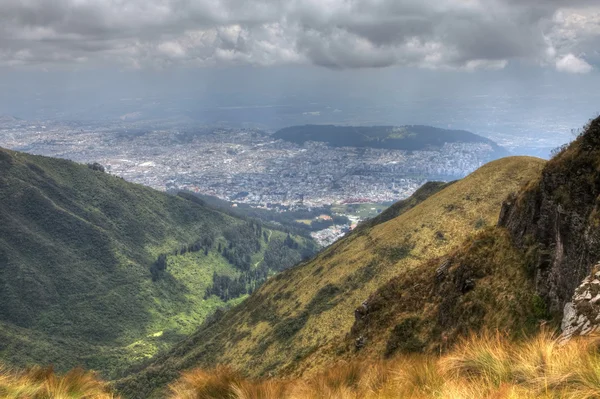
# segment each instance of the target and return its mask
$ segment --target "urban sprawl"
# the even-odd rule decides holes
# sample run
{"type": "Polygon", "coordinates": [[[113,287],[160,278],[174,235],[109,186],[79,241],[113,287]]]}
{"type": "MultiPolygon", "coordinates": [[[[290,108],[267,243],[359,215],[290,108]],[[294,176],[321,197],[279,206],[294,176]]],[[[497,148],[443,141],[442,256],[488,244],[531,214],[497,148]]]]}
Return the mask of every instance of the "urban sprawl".
{"type": "MultiPolygon", "coordinates": [[[[424,151],[409,151],[348,147],[334,148],[318,142],[310,142],[300,145],[274,139],[269,133],[254,129],[211,128],[128,122],[118,123],[105,123],[27,122],[12,118],[0,120],[0,146],[42,155],[64,158],[83,163],[98,162],[109,172],[130,181],[146,185],[159,190],[188,190],[239,203],[278,210],[352,203],[389,203],[408,197],[427,180],[450,180],[464,176],[479,167],[489,159],[493,149],[486,143],[458,143],[446,144],[440,149],[424,151]]],[[[320,244],[326,245],[343,233],[347,226],[334,226],[326,231],[314,233],[320,244]]]]}

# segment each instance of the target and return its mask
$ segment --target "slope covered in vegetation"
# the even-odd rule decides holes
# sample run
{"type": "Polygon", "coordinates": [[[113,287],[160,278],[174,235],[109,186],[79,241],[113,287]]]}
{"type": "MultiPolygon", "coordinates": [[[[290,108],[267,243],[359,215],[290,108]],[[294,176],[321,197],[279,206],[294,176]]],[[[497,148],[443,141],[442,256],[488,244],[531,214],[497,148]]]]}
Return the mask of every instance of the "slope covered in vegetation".
{"type": "Polygon", "coordinates": [[[418,189],[407,199],[398,201],[387,208],[375,217],[367,220],[357,226],[358,231],[372,228],[377,225],[391,220],[412,208],[436,193],[453,183],[453,182],[448,183],[432,181],[426,183],[418,189]]]}
{"type": "MultiPolygon", "coordinates": [[[[415,206],[405,208],[394,218],[383,223],[361,229],[331,246],[310,261],[301,264],[271,279],[242,304],[202,327],[196,333],[137,375],[121,382],[119,386],[123,392],[136,397],[148,396],[153,389],[177,377],[179,371],[196,366],[211,367],[220,364],[227,364],[252,376],[259,376],[274,373],[281,375],[306,375],[327,367],[341,357],[353,357],[362,353],[348,345],[348,338],[357,316],[355,310],[375,291],[393,278],[398,278],[417,291],[415,308],[427,308],[429,286],[418,286],[420,275],[433,277],[431,267],[441,257],[458,250],[469,236],[496,224],[502,201],[511,193],[538,176],[545,163],[540,158],[512,157],[490,163],[466,178],[448,186],[415,206]]],[[[510,275],[521,276],[516,269],[507,274],[500,284],[509,285],[513,293],[507,304],[518,305],[517,295],[530,288],[527,281],[510,286],[510,275]]],[[[433,323],[431,327],[432,334],[419,337],[423,348],[436,349],[441,338],[433,323]]],[[[502,258],[484,273],[500,273],[502,258]]],[[[528,319],[530,308],[516,316],[515,323],[528,319]]],[[[493,306],[493,301],[485,301],[485,295],[495,295],[488,287],[484,295],[484,306],[493,306]]],[[[371,354],[381,357],[387,345],[383,342],[383,352],[375,348],[371,354]]],[[[474,324],[484,317],[480,312],[473,312],[474,324]]],[[[497,245],[511,247],[501,235],[497,245]]],[[[507,257],[518,256],[508,251],[507,257]]],[[[501,319],[496,325],[504,326],[501,319]]]]}
{"type": "Polygon", "coordinates": [[[312,242],[272,229],[263,229],[260,223],[229,216],[196,202],[158,192],[139,185],[132,184],[93,168],[68,161],[24,154],[0,149],[0,358],[6,363],[20,365],[53,363],[61,370],[80,365],[103,371],[107,376],[115,376],[119,371],[168,347],[193,331],[217,308],[238,302],[255,289],[271,274],[290,266],[313,253],[312,242]]]}

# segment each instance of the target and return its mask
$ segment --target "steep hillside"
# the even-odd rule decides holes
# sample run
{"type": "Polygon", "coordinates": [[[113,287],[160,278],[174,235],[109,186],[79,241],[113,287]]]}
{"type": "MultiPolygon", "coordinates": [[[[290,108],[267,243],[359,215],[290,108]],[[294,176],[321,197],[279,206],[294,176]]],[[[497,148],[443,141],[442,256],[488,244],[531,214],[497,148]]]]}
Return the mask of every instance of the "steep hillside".
{"type": "MultiPolygon", "coordinates": [[[[464,179],[446,187],[414,207],[407,207],[393,219],[359,231],[339,241],[310,261],[299,265],[271,279],[259,290],[240,305],[199,329],[196,333],[138,375],[119,384],[123,392],[133,397],[145,397],[155,388],[177,377],[178,371],[195,366],[208,367],[218,364],[228,364],[253,376],[262,376],[272,374],[306,374],[323,368],[342,356],[349,355],[346,336],[350,333],[356,317],[355,311],[371,294],[394,277],[405,278],[412,290],[419,290],[420,276],[427,276],[435,259],[459,249],[467,237],[496,223],[502,202],[508,195],[538,176],[545,163],[540,158],[512,157],[490,163],[464,179]]],[[[508,274],[501,284],[508,284],[510,279],[508,274]]],[[[429,287],[422,287],[422,294],[428,292],[429,287]]],[[[514,292],[518,292],[520,287],[514,287],[514,292]]],[[[515,256],[509,252],[506,257],[515,256]]]]}
{"type": "Polygon", "coordinates": [[[121,370],[170,346],[197,328],[216,308],[237,303],[258,286],[270,274],[291,265],[312,254],[311,243],[303,238],[291,237],[280,231],[262,229],[260,223],[228,216],[196,202],[158,192],[73,162],[19,153],[0,149],[0,359],[7,363],[18,365],[54,363],[61,370],[82,364],[114,377],[121,370]]]}
{"type": "Polygon", "coordinates": [[[347,358],[359,357],[368,358],[391,357],[401,353],[425,352],[432,353],[443,353],[464,336],[484,330],[501,330],[510,338],[532,335],[539,328],[539,324],[549,318],[542,299],[535,293],[533,281],[527,272],[527,262],[524,254],[513,246],[506,230],[494,227],[490,227],[466,240],[463,246],[443,257],[428,261],[409,271],[392,279],[380,287],[361,305],[356,309],[354,323],[345,340],[335,345],[335,352],[347,358]]]}
{"type": "Polygon", "coordinates": [[[508,229],[516,245],[527,252],[530,272],[534,278],[537,292],[546,302],[551,313],[556,317],[562,317],[563,308],[570,300],[575,290],[600,259],[600,117],[589,123],[578,138],[548,162],[540,177],[517,196],[513,196],[504,204],[499,224],[508,229]]]}

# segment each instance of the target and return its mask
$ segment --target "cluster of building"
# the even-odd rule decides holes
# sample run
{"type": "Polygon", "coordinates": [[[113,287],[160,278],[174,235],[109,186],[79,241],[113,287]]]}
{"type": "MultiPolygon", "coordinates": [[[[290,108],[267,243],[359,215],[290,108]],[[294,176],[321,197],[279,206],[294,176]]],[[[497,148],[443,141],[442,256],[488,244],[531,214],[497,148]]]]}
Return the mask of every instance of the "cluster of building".
{"type": "MultiPolygon", "coordinates": [[[[318,142],[310,142],[300,145],[274,139],[269,133],[254,129],[199,128],[176,125],[153,125],[123,122],[115,123],[72,123],[60,122],[30,123],[14,119],[0,121],[0,146],[50,156],[65,158],[84,163],[99,162],[110,173],[160,190],[185,189],[241,203],[246,203],[264,207],[291,206],[317,206],[356,201],[380,203],[394,201],[407,197],[426,181],[435,179],[448,180],[459,178],[471,172],[488,160],[493,151],[487,143],[461,143],[445,144],[442,148],[425,151],[409,151],[363,148],[334,148],[318,142]]],[[[323,235],[341,235],[345,227],[339,227],[340,231],[333,229],[323,235]]]]}

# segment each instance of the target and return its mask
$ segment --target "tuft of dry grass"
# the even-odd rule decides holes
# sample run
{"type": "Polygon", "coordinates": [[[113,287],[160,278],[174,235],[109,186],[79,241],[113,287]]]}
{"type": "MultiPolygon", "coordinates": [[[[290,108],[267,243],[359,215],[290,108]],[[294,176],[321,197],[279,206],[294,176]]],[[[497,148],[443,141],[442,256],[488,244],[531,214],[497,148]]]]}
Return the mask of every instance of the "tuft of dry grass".
{"type": "Polygon", "coordinates": [[[544,330],[535,337],[521,342],[513,342],[501,333],[486,333],[465,339],[448,354],[441,356],[424,355],[399,357],[388,361],[354,362],[333,365],[329,370],[306,379],[288,380],[246,380],[230,369],[221,367],[212,372],[194,370],[183,373],[180,380],[170,386],[170,399],[248,399],[252,398],[263,399],[389,399],[393,398],[414,399],[585,399],[600,398],[600,347],[598,338],[580,338],[559,346],[554,335],[544,330]]]}
{"type": "Polygon", "coordinates": [[[105,382],[98,379],[95,373],[79,369],[74,369],[62,376],[55,374],[52,368],[43,368],[37,367],[24,371],[14,371],[0,365],[0,398],[7,399],[116,399],[105,382]]]}

